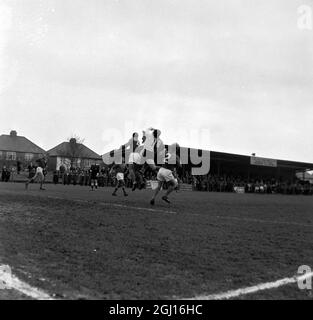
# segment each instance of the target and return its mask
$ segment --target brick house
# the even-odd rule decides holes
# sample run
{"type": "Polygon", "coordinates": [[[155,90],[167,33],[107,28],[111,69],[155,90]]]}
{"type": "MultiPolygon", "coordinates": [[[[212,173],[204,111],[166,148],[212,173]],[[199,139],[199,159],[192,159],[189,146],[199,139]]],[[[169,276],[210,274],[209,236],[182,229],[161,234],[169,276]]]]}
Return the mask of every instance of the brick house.
{"type": "Polygon", "coordinates": [[[34,163],[37,159],[42,157],[46,153],[44,149],[41,148],[27,138],[23,136],[18,136],[16,131],[12,130],[9,135],[3,134],[0,137],[0,167],[6,166],[8,168],[16,168],[19,161],[21,168],[26,168],[30,163],[34,163]]]}
{"type": "Polygon", "coordinates": [[[99,164],[99,165],[103,163],[101,156],[96,153],[81,143],[78,143],[75,138],[71,138],[69,142],[63,142],[55,147],[47,151],[48,159],[48,171],[60,170],[61,165],[63,165],[67,171],[72,167],[76,168],[87,169],[93,164],[99,164]]]}

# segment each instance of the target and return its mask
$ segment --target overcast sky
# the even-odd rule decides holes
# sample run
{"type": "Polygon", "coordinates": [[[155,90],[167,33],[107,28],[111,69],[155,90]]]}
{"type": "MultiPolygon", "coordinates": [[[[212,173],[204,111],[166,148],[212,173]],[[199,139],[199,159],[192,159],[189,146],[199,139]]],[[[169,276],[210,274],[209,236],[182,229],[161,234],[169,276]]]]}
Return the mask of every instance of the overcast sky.
{"type": "Polygon", "coordinates": [[[298,9],[301,4],[313,5],[310,0],[217,0],[33,0],[0,0],[0,134],[14,129],[47,150],[74,135],[84,138],[85,144],[100,154],[125,142],[133,132],[152,126],[161,129],[164,143],[178,142],[182,145],[226,152],[248,154],[254,152],[260,156],[313,162],[312,126],[313,82],[313,30],[302,30],[297,27],[298,9]]]}

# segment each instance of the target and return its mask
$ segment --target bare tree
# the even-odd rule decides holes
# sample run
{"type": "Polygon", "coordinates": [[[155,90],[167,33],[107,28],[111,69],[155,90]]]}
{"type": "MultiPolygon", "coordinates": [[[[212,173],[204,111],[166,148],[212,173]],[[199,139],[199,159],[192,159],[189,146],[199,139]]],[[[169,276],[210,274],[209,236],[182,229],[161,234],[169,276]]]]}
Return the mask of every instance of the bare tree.
{"type": "Polygon", "coordinates": [[[82,158],[82,152],[84,148],[83,144],[84,140],[80,137],[75,135],[72,135],[71,137],[67,139],[68,143],[68,144],[65,149],[59,150],[60,155],[64,158],[70,160],[70,166],[74,168],[77,164],[78,159],[82,158]]]}
{"type": "Polygon", "coordinates": [[[77,142],[75,143],[82,144],[83,144],[85,140],[85,139],[75,134],[73,134],[66,140],[69,142],[73,139],[77,142]]]}
{"type": "Polygon", "coordinates": [[[68,147],[69,158],[71,162],[71,167],[73,167],[77,165],[77,160],[82,157],[83,144],[84,140],[84,139],[78,136],[75,135],[70,138],[69,139],[69,149],[68,147]]]}

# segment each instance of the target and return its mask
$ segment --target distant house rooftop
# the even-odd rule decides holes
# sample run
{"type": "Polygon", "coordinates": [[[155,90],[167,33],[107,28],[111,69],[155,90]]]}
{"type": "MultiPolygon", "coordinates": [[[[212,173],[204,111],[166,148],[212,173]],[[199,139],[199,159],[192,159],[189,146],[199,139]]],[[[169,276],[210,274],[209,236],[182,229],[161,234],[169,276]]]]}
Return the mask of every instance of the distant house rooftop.
{"type": "Polygon", "coordinates": [[[49,157],[71,157],[80,158],[91,159],[102,160],[101,156],[96,153],[87,147],[83,144],[79,143],[78,144],[74,138],[67,142],[63,142],[58,145],[55,147],[47,151],[49,157]]]}
{"type": "Polygon", "coordinates": [[[0,151],[5,151],[18,152],[25,153],[44,154],[45,150],[41,148],[31,141],[25,137],[23,136],[18,136],[16,131],[12,130],[9,135],[3,134],[0,137],[0,151]]]}

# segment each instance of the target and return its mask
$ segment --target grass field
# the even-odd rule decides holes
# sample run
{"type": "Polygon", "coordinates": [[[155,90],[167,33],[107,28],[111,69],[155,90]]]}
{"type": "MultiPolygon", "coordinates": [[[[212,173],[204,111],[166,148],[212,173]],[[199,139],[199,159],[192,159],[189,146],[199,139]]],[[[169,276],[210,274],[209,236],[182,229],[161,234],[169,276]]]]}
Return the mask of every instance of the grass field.
{"type": "MultiPolygon", "coordinates": [[[[46,185],[47,191],[40,191],[37,184],[30,185],[26,192],[22,183],[0,183],[0,265],[10,265],[15,276],[30,285],[44,291],[52,297],[62,299],[181,299],[209,295],[274,281],[295,275],[300,265],[313,266],[313,197],[272,195],[192,192],[178,192],[171,197],[173,201],[171,205],[158,201],[153,208],[149,203],[152,190],[129,192],[129,197],[125,198],[121,194],[115,198],[111,196],[112,188],[102,188],[92,192],[86,187],[46,185]]],[[[241,299],[312,299],[311,291],[299,290],[295,283],[275,289],[262,291],[237,297],[241,299]]],[[[0,290],[0,299],[28,299],[30,298],[13,289],[0,290]]]]}

